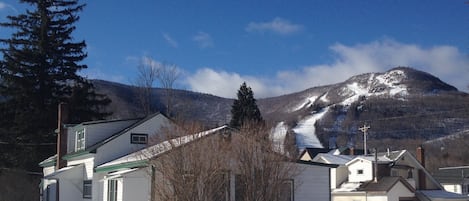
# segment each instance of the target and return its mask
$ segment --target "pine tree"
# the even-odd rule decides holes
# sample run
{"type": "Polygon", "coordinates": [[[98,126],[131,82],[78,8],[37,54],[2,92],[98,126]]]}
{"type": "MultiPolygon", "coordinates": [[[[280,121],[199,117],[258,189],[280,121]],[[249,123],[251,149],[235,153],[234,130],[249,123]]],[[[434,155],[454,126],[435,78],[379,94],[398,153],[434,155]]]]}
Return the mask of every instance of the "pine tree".
{"type": "MultiPolygon", "coordinates": [[[[0,23],[0,27],[13,29],[14,33],[7,39],[0,39],[0,50],[4,56],[0,63],[0,113],[1,117],[0,124],[0,141],[10,147],[2,146],[7,150],[0,150],[0,166],[16,166],[31,169],[37,165],[37,161],[54,152],[53,146],[43,148],[40,144],[54,143],[55,138],[54,130],[57,126],[57,105],[62,102],[78,103],[86,103],[86,107],[78,108],[83,111],[77,115],[73,114],[75,122],[102,118],[107,115],[103,111],[103,107],[110,102],[106,97],[95,93],[92,84],[76,73],[88,66],[79,63],[88,55],[82,50],[86,47],[85,41],[73,42],[72,33],[76,28],[73,24],[79,20],[78,13],[86,6],[75,0],[23,0],[20,2],[29,4],[32,10],[27,10],[25,14],[20,14],[16,16],[7,16],[8,22],[0,23]],[[13,158],[10,154],[16,154],[13,158]],[[79,97],[76,93],[80,93],[79,97]]],[[[71,111],[78,110],[71,107],[71,111]]]]}
{"type": "Polygon", "coordinates": [[[240,87],[237,93],[237,98],[234,102],[232,106],[231,112],[232,118],[230,122],[230,126],[234,128],[239,128],[246,123],[262,123],[263,119],[256,103],[252,89],[246,85],[245,81],[240,87]]]}

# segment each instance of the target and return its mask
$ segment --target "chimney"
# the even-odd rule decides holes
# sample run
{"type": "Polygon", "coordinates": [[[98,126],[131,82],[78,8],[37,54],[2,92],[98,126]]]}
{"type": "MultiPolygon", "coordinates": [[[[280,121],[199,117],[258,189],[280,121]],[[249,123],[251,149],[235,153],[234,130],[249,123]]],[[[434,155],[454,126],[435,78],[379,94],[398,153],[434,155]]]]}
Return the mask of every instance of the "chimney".
{"type": "MultiPolygon", "coordinates": [[[[421,169],[419,169],[418,172],[418,183],[419,190],[423,190],[426,189],[426,177],[425,172],[421,169]]],[[[417,147],[416,154],[417,159],[421,165],[425,168],[425,157],[424,150],[422,146],[418,146],[420,147],[417,147]]]]}
{"type": "Polygon", "coordinates": [[[57,153],[56,168],[57,170],[66,166],[66,162],[62,158],[67,152],[67,130],[65,127],[65,123],[68,122],[68,107],[66,103],[60,103],[58,107],[58,123],[57,144],[57,153]]]}
{"type": "Polygon", "coordinates": [[[355,155],[354,151],[354,147],[350,147],[349,149],[349,153],[351,156],[355,155]]]}

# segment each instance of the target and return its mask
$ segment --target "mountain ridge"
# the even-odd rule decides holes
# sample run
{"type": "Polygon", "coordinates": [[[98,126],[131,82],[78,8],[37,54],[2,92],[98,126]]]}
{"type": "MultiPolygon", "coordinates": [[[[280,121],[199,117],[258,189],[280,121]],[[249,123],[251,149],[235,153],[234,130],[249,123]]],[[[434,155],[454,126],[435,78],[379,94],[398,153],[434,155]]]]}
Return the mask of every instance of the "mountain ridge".
{"type": "MultiPolygon", "coordinates": [[[[334,84],[309,88],[301,91],[274,97],[258,99],[257,103],[264,118],[274,126],[283,123],[285,127],[285,132],[296,133],[297,143],[302,148],[312,146],[301,141],[301,139],[325,146],[355,146],[359,144],[359,136],[358,127],[365,123],[372,124],[371,139],[377,139],[420,138],[428,140],[447,135],[465,129],[464,124],[469,124],[467,99],[468,94],[460,91],[431,74],[408,67],[397,67],[384,72],[365,73],[353,76],[342,82],[334,84]],[[318,142],[308,138],[317,138],[318,142]],[[437,117],[428,115],[441,114],[437,117]],[[461,111],[450,112],[457,109],[461,111]]],[[[175,89],[173,93],[173,115],[183,119],[199,121],[209,127],[228,123],[231,117],[230,112],[233,99],[223,98],[208,94],[175,89]]],[[[113,118],[123,118],[135,116],[142,114],[136,103],[136,94],[135,87],[122,84],[99,80],[93,80],[98,92],[106,94],[113,100],[110,110],[114,112],[113,118]]],[[[164,89],[154,88],[151,93],[154,98],[153,107],[160,111],[165,111],[164,89]]]]}

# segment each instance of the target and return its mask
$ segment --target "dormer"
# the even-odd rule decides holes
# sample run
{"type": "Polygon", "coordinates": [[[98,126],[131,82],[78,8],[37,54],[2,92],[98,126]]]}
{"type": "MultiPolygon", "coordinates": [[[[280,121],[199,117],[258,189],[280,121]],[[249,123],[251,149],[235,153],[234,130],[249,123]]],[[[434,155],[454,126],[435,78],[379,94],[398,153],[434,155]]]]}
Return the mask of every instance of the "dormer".
{"type": "Polygon", "coordinates": [[[68,134],[68,143],[67,153],[77,152],[82,151],[91,146],[99,142],[128,127],[136,123],[139,119],[126,119],[124,120],[116,120],[96,121],[84,122],[80,124],[71,126],[67,128],[68,134]]]}

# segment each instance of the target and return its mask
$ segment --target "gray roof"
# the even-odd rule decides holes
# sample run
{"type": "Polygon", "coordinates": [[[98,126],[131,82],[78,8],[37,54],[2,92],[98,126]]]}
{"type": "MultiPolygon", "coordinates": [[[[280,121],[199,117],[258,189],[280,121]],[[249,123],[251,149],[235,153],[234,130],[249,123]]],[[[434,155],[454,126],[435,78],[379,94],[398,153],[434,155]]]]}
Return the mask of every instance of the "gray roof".
{"type": "Polygon", "coordinates": [[[401,177],[383,177],[376,182],[370,181],[372,182],[364,183],[359,189],[359,191],[376,192],[386,192],[390,191],[395,184],[399,182],[400,182],[412,192],[416,191],[415,190],[410,184],[401,177]]]}

